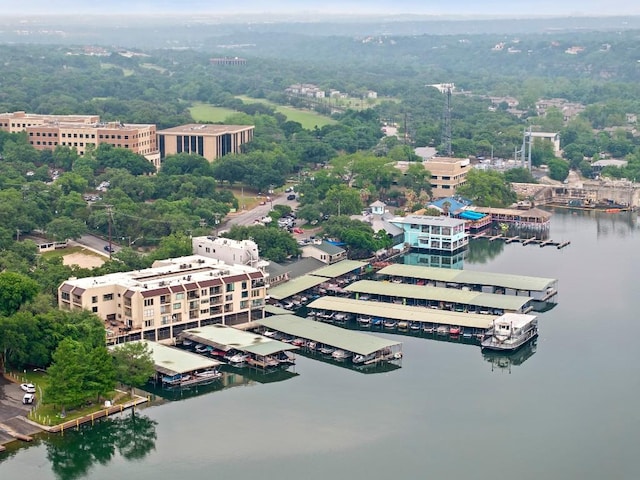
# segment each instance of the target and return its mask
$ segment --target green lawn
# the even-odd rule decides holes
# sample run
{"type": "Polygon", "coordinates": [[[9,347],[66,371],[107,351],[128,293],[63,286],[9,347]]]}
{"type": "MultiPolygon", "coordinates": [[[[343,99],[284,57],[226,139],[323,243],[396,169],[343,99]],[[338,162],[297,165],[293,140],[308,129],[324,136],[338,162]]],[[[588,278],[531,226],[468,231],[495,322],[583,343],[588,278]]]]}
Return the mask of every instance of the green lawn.
{"type": "MultiPolygon", "coordinates": [[[[334,124],[337,122],[331,118],[309,110],[297,109],[292,107],[277,105],[267,100],[254,98],[246,96],[236,96],[245,103],[261,103],[272,106],[279,112],[285,115],[288,120],[299,122],[305,129],[312,129],[316,126],[321,127],[328,124],[334,124]]],[[[195,121],[202,122],[224,122],[228,116],[237,112],[231,109],[211,105],[202,103],[195,103],[190,108],[190,112],[195,121]]]]}
{"type": "Polygon", "coordinates": [[[104,260],[104,257],[96,253],[81,246],[76,246],[72,247],[69,247],[41,253],[42,257],[46,258],[63,257],[70,254],[77,253],[81,253],[85,255],[98,257],[104,260]]]}
{"type": "Polygon", "coordinates": [[[299,122],[305,129],[312,129],[316,126],[321,127],[325,125],[338,123],[335,120],[327,116],[322,115],[310,110],[302,109],[298,109],[293,107],[278,105],[268,100],[241,95],[235,97],[240,99],[245,103],[262,103],[274,107],[276,111],[285,115],[288,120],[299,122]]]}
{"type": "Polygon", "coordinates": [[[217,107],[212,105],[201,103],[197,103],[190,107],[190,113],[196,122],[211,122],[215,123],[220,122],[224,122],[228,116],[229,116],[238,112],[231,109],[222,107],[217,107]]]}

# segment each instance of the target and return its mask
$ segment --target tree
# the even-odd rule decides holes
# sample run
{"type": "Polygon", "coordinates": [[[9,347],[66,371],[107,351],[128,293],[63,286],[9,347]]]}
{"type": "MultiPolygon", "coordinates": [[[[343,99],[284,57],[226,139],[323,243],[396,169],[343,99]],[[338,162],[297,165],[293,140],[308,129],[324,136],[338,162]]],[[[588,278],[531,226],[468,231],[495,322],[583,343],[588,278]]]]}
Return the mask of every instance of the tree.
{"type": "Polygon", "coordinates": [[[82,236],[87,230],[85,222],[67,217],[60,217],[62,218],[57,218],[48,223],[46,227],[46,231],[47,235],[57,241],[64,241],[68,239],[76,239],[82,236]]]}
{"type": "Polygon", "coordinates": [[[504,176],[506,181],[512,183],[537,183],[537,181],[528,169],[520,167],[510,169],[504,172],[504,176]]]}
{"type": "Polygon", "coordinates": [[[513,203],[517,200],[517,196],[506,181],[504,175],[498,172],[490,170],[484,171],[473,169],[467,174],[467,183],[457,188],[457,193],[472,200],[476,204],[480,206],[499,207],[505,207],[513,203]]]}
{"type": "Polygon", "coordinates": [[[31,279],[21,274],[5,271],[0,274],[0,315],[8,316],[18,311],[20,306],[32,299],[38,292],[38,284],[31,279]]]}
{"type": "Polygon", "coordinates": [[[140,387],[146,383],[155,373],[155,368],[152,356],[152,351],[147,343],[141,342],[128,342],[113,349],[111,353],[113,355],[115,367],[115,376],[118,381],[131,388],[132,394],[135,387],[140,387]]]}
{"type": "Polygon", "coordinates": [[[60,342],[53,355],[53,362],[47,370],[49,377],[49,383],[45,392],[44,402],[61,406],[63,413],[67,407],[76,407],[94,394],[87,390],[87,382],[88,374],[91,364],[86,348],[80,341],[67,338],[60,342]]]}
{"type": "Polygon", "coordinates": [[[299,248],[296,241],[290,233],[275,226],[266,227],[261,225],[251,226],[240,226],[234,225],[229,232],[224,233],[224,237],[239,240],[252,239],[257,244],[261,257],[276,262],[281,262],[290,256],[299,254],[299,248]]]}

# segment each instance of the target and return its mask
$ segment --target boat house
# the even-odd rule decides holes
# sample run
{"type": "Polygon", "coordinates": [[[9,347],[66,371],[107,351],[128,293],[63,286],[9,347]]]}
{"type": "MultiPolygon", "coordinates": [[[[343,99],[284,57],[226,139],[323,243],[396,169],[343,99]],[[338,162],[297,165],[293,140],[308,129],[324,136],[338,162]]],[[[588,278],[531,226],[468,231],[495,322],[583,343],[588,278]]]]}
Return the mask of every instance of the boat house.
{"type": "Polygon", "coordinates": [[[404,243],[409,245],[412,248],[427,250],[433,252],[452,254],[465,249],[469,242],[468,234],[465,231],[465,220],[442,216],[435,216],[415,215],[416,214],[403,217],[396,217],[389,222],[404,230],[404,243]]]}

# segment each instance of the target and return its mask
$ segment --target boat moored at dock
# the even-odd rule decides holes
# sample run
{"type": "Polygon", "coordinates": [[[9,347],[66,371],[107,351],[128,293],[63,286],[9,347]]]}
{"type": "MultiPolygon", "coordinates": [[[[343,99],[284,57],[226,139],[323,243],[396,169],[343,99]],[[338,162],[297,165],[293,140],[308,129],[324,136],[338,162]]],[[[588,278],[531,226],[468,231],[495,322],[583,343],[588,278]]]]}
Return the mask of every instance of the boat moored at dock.
{"type": "Polygon", "coordinates": [[[535,315],[515,314],[506,314],[494,320],[492,327],[488,329],[481,343],[482,350],[507,351],[512,351],[516,350],[538,335],[537,317],[535,315]]]}

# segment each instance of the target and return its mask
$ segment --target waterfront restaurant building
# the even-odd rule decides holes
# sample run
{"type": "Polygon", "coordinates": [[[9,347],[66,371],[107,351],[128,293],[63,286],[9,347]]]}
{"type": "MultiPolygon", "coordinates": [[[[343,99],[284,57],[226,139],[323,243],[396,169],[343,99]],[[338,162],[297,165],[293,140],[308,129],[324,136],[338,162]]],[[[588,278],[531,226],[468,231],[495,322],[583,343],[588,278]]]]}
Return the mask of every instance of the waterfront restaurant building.
{"type": "Polygon", "coordinates": [[[465,221],[445,216],[435,216],[415,215],[416,214],[403,217],[396,217],[389,222],[404,230],[404,243],[409,245],[412,248],[425,250],[447,254],[453,254],[466,248],[469,241],[468,235],[465,231],[465,221]]]}
{"type": "Polygon", "coordinates": [[[229,265],[217,260],[197,255],[156,261],[152,268],[136,271],[114,273],[102,276],[67,280],[58,287],[59,308],[65,310],[85,309],[98,315],[105,323],[108,345],[142,339],[156,341],[172,339],[184,330],[214,324],[232,325],[263,318],[266,290],[265,274],[256,268],[243,265],[229,265]]]}
{"type": "Polygon", "coordinates": [[[161,160],[170,155],[181,153],[191,153],[200,155],[211,162],[227,154],[241,153],[241,146],[253,139],[254,126],[240,125],[188,124],[158,131],[158,143],[161,160]]]}

